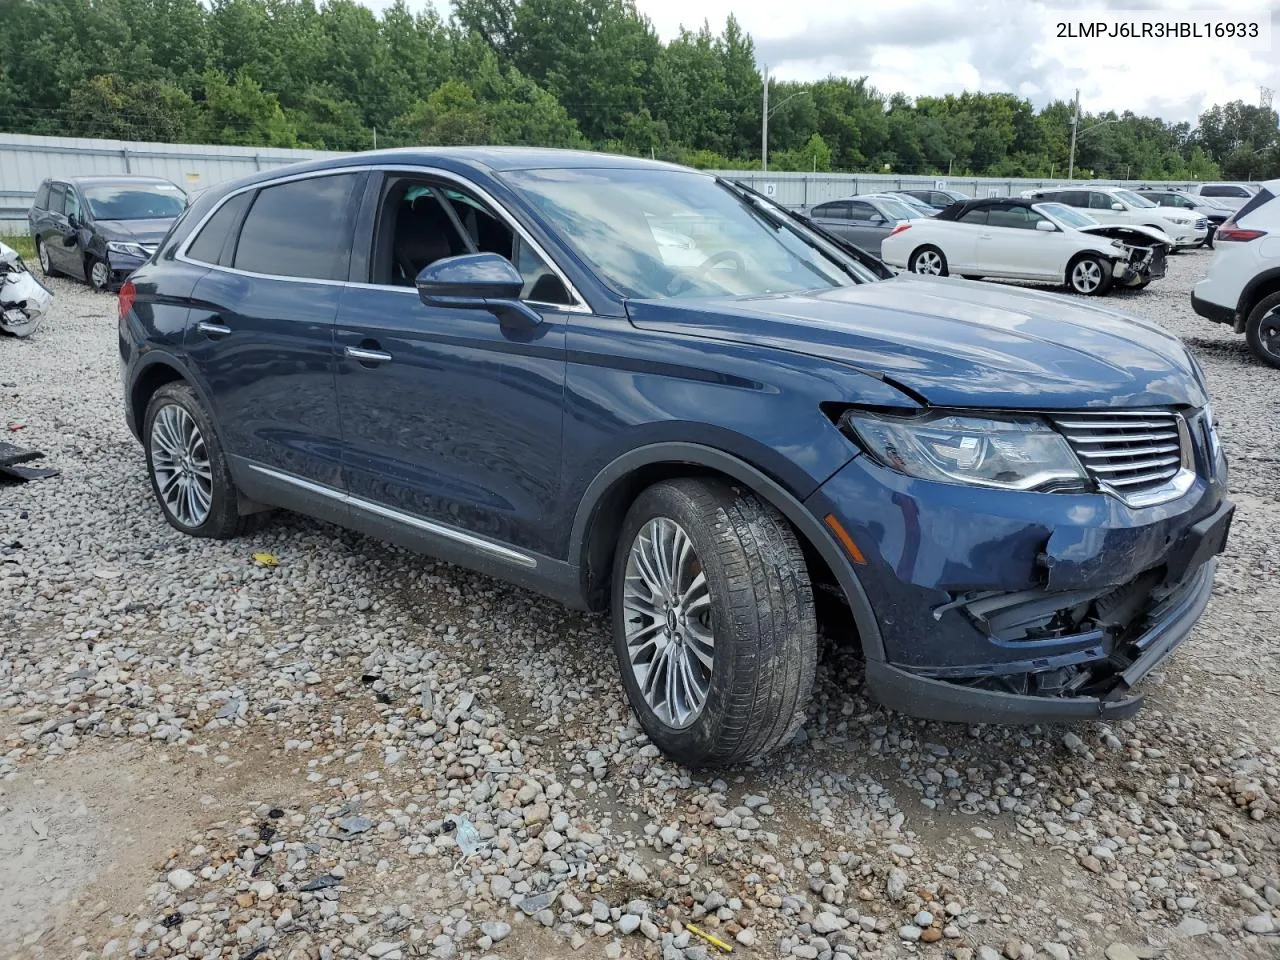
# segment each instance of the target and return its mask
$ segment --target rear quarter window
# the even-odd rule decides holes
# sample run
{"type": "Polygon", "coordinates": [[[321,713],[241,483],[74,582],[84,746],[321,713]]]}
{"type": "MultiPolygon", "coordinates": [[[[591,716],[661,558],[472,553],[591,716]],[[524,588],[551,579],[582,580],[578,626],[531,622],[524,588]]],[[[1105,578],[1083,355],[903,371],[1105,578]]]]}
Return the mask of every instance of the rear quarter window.
{"type": "Polygon", "coordinates": [[[253,195],[252,191],[247,191],[231,198],[222,204],[200,229],[185,251],[189,259],[212,265],[231,265],[235,248],[233,233],[239,225],[253,195]]]}
{"type": "Polygon", "coordinates": [[[347,279],[352,240],[353,196],[360,175],[348,173],[313,177],[262,188],[257,194],[244,220],[232,263],[237,270],[283,277],[332,280],[347,279]]]}

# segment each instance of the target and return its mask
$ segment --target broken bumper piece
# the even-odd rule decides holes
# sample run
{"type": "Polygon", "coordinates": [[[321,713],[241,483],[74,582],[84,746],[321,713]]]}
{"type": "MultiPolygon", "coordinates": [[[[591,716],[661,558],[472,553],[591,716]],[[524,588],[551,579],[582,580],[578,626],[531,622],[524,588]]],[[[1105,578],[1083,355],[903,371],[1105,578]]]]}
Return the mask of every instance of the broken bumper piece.
{"type": "Polygon", "coordinates": [[[1123,718],[1138,712],[1145,698],[1131,689],[1164,659],[1188,636],[1209,601],[1217,559],[1212,557],[1204,561],[1181,586],[1147,612],[1145,629],[1107,654],[1103,634],[1098,633],[1098,645],[1062,658],[1046,657],[1036,661],[1002,665],[1015,671],[994,676],[927,676],[881,661],[868,661],[866,673],[869,690],[879,702],[917,717],[948,722],[1028,723],[1123,718]],[[1096,658],[1080,661],[1079,653],[1096,658]],[[1035,689],[1041,692],[1018,692],[1035,689]]]}

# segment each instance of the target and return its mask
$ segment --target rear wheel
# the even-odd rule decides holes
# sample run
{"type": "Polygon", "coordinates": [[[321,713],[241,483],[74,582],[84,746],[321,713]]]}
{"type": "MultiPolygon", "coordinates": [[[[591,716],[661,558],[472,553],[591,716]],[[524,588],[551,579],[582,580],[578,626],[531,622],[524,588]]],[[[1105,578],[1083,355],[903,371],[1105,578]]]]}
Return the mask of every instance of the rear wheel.
{"type": "Polygon", "coordinates": [[[1245,327],[1246,338],[1249,348],[1258,359],[1271,366],[1280,368],[1280,291],[1266,297],[1256,305],[1250,314],[1245,327]]]}
{"type": "Polygon", "coordinates": [[[942,251],[936,247],[929,245],[918,248],[912,254],[908,263],[908,268],[911,272],[922,275],[943,276],[948,276],[948,266],[946,258],[942,251]]]}
{"type": "Polygon", "coordinates": [[[767,504],[722,482],[690,478],[659,483],[641,493],[627,513],[615,553],[612,592],[614,642],[624,685],[633,709],[649,738],[669,757],[688,766],[718,766],[763,757],[788,742],[802,721],[812,688],[817,656],[816,619],[811,585],[799,542],[789,524],[767,504]]]}
{"type": "Polygon", "coordinates": [[[1082,295],[1091,296],[1104,294],[1110,286],[1112,277],[1109,265],[1103,258],[1093,255],[1084,255],[1076,259],[1067,267],[1066,285],[1074,292],[1082,295]]]}
{"type": "Polygon", "coordinates": [[[187,383],[173,382],[161,386],[150,399],[144,416],[142,435],[152,488],[166,519],[175,529],[192,536],[220,539],[232,538],[246,529],[251,518],[240,516],[237,507],[239,496],[213,425],[194,391],[187,383]]]}

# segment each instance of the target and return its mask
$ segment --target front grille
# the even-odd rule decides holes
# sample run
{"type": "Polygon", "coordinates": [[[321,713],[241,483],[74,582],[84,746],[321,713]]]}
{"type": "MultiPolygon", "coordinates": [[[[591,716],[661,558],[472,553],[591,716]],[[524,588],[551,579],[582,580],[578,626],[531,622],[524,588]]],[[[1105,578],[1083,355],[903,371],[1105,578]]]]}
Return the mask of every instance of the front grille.
{"type": "Polygon", "coordinates": [[[1053,418],[1054,425],[1065,436],[1093,479],[1111,488],[1123,498],[1164,486],[1176,476],[1190,454],[1184,421],[1177,413],[1154,410],[1148,411],[1062,414],[1053,418]]]}
{"type": "Polygon", "coordinates": [[[1194,226],[1196,230],[1207,229],[1208,225],[1208,219],[1203,217],[1197,219],[1194,226]]]}

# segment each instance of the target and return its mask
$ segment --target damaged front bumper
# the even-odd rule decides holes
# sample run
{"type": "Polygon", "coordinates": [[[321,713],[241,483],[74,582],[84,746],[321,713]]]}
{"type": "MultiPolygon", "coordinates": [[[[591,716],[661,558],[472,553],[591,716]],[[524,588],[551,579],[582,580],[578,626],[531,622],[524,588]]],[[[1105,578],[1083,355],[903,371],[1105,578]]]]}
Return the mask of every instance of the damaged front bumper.
{"type": "Polygon", "coordinates": [[[879,628],[881,650],[867,650],[867,684],[874,698],[914,717],[957,722],[1050,722],[1127,716],[1140,708],[1143,698],[1131,689],[1185,639],[1210,600],[1217,555],[1223,550],[1235,507],[1225,499],[1226,468],[1219,451],[1198,447],[1195,480],[1181,497],[1151,506],[1132,507],[1105,493],[1073,494],[998,491],[910,479],[858,456],[809,499],[816,514],[836,513],[864,557],[855,568],[879,628]]]}

